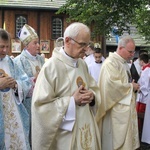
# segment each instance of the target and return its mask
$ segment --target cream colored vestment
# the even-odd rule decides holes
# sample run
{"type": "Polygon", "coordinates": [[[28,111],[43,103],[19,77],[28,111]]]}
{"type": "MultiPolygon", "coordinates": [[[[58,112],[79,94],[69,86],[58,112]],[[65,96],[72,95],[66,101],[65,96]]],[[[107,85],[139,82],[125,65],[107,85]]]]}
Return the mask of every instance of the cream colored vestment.
{"type": "Polygon", "coordinates": [[[98,122],[102,120],[100,120],[103,116],[103,121],[101,131],[102,129],[102,150],[134,150],[139,147],[138,127],[137,120],[137,115],[135,107],[135,95],[133,91],[133,87],[131,83],[130,73],[128,65],[125,60],[121,57],[115,52],[114,53],[110,53],[108,58],[107,58],[102,66],[100,75],[99,84],[102,102],[102,104],[96,116],[98,122]]]}
{"type": "Polygon", "coordinates": [[[89,105],[81,106],[76,106],[76,118],[74,126],[72,131],[70,131],[59,129],[63,119],[63,117],[66,113],[71,97],[75,91],[78,87],[76,81],[78,77],[82,78],[86,88],[93,91],[95,95],[95,99],[96,105],[93,107],[97,107],[100,103],[100,95],[99,90],[94,79],[89,76],[86,64],[82,59],[78,59],[77,66],[78,67],[74,67],[72,60],[67,58],[67,57],[57,50],[55,49],[52,56],[44,65],[38,77],[35,87],[33,95],[32,104],[32,146],[33,150],[101,150],[100,143],[100,138],[98,132],[98,128],[92,111],[89,105]]]}

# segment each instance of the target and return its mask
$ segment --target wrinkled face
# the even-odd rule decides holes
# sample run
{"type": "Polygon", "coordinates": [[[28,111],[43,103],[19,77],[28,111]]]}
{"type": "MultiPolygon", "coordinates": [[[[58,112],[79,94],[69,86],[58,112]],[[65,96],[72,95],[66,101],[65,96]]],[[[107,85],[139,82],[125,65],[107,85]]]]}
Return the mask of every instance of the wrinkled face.
{"type": "Polygon", "coordinates": [[[130,59],[134,56],[135,52],[135,44],[134,43],[130,41],[131,42],[127,43],[126,47],[120,47],[121,51],[121,55],[125,60],[129,60],[130,59]]]}
{"type": "Polygon", "coordinates": [[[4,58],[7,54],[9,50],[10,46],[9,41],[5,41],[1,39],[0,40],[0,58],[4,58]]]}
{"type": "Polygon", "coordinates": [[[101,62],[102,54],[100,53],[94,53],[93,56],[94,54],[95,61],[96,63],[100,63],[101,62]]]}
{"type": "Polygon", "coordinates": [[[31,41],[26,47],[27,51],[28,50],[30,54],[34,56],[38,54],[40,51],[39,39],[35,39],[31,41]]]}
{"type": "Polygon", "coordinates": [[[84,33],[80,33],[77,37],[74,38],[70,37],[66,37],[65,40],[65,48],[67,53],[72,57],[76,59],[76,58],[80,58],[80,57],[85,55],[85,51],[86,52],[89,45],[90,38],[90,34],[85,32],[82,32],[84,33]]]}

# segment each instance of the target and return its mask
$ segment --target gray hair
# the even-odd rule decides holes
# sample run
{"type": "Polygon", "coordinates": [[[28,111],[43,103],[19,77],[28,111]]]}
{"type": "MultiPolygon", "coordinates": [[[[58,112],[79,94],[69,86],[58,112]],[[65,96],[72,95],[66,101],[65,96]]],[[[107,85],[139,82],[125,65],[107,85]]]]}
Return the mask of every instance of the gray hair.
{"type": "Polygon", "coordinates": [[[75,23],[70,24],[66,29],[64,33],[64,39],[67,37],[73,37],[71,38],[77,37],[80,32],[84,29],[84,31],[90,34],[90,30],[88,26],[84,24],[79,22],[75,22],[75,23]]]}
{"type": "Polygon", "coordinates": [[[129,42],[133,42],[135,45],[135,42],[131,36],[124,36],[124,37],[120,39],[118,43],[118,47],[126,47],[126,46],[129,42]]]}

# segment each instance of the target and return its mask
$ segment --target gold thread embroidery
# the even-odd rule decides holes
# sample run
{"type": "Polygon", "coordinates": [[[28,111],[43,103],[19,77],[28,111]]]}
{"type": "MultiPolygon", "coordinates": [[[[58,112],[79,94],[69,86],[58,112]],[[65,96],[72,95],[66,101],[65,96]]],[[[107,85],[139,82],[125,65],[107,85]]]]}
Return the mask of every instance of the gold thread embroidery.
{"type": "Polygon", "coordinates": [[[77,85],[79,88],[82,84],[85,88],[86,85],[82,78],[79,76],[76,80],[77,85]]]}
{"type": "Polygon", "coordinates": [[[92,142],[92,137],[90,129],[90,125],[86,125],[85,123],[85,126],[81,128],[80,129],[80,136],[81,134],[80,138],[81,144],[82,149],[87,150],[92,150],[91,146],[92,142]]]}
{"type": "Polygon", "coordinates": [[[17,121],[17,116],[16,118],[14,111],[15,113],[15,109],[14,102],[13,104],[10,100],[10,93],[4,93],[3,97],[3,101],[4,117],[5,133],[6,134],[10,137],[10,145],[9,149],[11,150],[18,149],[18,150],[20,149],[21,150],[23,146],[23,142],[20,139],[19,135],[17,134],[17,130],[19,127],[19,123],[17,121]]]}
{"type": "Polygon", "coordinates": [[[40,70],[41,70],[39,66],[36,66],[35,68],[37,73],[39,74],[40,70]]]}
{"type": "Polygon", "coordinates": [[[0,69],[0,76],[7,77],[8,77],[8,73],[7,75],[3,69],[0,69]]]}

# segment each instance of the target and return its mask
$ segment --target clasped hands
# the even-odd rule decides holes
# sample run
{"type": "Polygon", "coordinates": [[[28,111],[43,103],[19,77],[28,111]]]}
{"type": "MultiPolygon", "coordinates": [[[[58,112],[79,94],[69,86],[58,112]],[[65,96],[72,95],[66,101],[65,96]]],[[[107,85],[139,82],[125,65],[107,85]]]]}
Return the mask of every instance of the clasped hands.
{"type": "Polygon", "coordinates": [[[15,80],[16,79],[14,79],[11,77],[1,75],[0,78],[0,90],[7,88],[10,88],[15,89],[15,85],[17,84],[15,80]]]}
{"type": "Polygon", "coordinates": [[[134,92],[135,91],[139,91],[140,87],[140,86],[137,82],[136,84],[134,79],[132,82],[134,92]]]}
{"type": "Polygon", "coordinates": [[[92,91],[88,90],[82,85],[74,92],[73,96],[75,101],[77,105],[82,106],[83,106],[92,102],[93,99],[94,101],[94,95],[92,91]]]}

